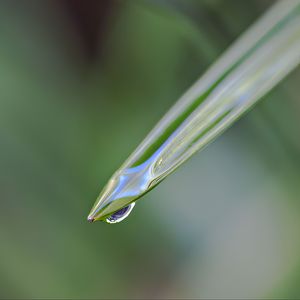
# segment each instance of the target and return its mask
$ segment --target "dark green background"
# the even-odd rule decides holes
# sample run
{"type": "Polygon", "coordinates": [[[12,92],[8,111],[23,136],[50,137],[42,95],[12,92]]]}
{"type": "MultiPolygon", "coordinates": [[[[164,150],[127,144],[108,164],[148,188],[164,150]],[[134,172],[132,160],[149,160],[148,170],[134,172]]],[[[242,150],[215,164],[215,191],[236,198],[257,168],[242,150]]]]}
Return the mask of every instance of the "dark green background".
{"type": "Polygon", "coordinates": [[[270,1],[188,0],[141,1],[1,0],[0,5],[0,176],[1,183],[0,236],[0,298],[223,298],[300,297],[300,204],[299,200],[300,158],[300,127],[299,69],[292,73],[246,116],[215,142],[193,158],[137,204],[131,216],[118,226],[101,223],[88,224],[86,217],[96,197],[107,180],[172,104],[239,35],[274,2],[270,1]]]}

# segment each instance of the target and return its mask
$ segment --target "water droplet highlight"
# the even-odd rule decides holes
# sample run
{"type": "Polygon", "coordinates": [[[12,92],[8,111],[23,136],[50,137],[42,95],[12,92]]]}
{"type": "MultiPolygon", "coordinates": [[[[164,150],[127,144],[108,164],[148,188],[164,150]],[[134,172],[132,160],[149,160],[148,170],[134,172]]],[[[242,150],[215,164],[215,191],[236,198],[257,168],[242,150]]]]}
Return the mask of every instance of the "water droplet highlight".
{"type": "Polygon", "coordinates": [[[118,223],[122,221],[126,218],[127,218],[129,214],[130,214],[132,210],[135,205],[135,202],[134,202],[129,205],[119,210],[106,219],[106,222],[111,224],[116,223],[118,223]]]}

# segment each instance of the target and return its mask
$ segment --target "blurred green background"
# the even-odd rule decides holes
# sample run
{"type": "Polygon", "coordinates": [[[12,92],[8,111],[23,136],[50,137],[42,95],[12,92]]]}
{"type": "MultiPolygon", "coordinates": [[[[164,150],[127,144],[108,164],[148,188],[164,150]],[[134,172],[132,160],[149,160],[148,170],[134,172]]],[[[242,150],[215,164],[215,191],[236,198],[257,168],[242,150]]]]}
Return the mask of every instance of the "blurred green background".
{"type": "Polygon", "coordinates": [[[1,153],[0,266],[0,298],[300,298],[300,198],[300,133],[299,69],[293,72],[247,115],[215,142],[193,158],[139,202],[130,217],[118,225],[108,225],[101,222],[87,223],[86,217],[96,197],[107,180],[173,103],[217,58],[230,44],[274,2],[263,0],[155,0],[117,1],[43,0],[0,0],[0,149],[1,153]]]}

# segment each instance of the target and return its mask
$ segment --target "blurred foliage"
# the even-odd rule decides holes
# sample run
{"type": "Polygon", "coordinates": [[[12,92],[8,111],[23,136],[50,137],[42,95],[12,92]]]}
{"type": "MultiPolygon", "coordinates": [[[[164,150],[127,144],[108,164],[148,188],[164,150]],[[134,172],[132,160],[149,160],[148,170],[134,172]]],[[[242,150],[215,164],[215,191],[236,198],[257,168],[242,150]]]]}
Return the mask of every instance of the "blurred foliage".
{"type": "Polygon", "coordinates": [[[295,71],[242,120],[199,155],[195,157],[139,203],[129,218],[120,225],[88,224],[86,215],[104,183],[169,107],[242,32],[274,2],[270,1],[215,0],[211,1],[182,0],[100,1],[74,1],[2,0],[0,6],[0,123],[1,162],[0,298],[230,298],[272,297],[299,298],[300,258],[299,152],[300,148],[299,132],[300,118],[299,85],[300,71],[295,71]]]}

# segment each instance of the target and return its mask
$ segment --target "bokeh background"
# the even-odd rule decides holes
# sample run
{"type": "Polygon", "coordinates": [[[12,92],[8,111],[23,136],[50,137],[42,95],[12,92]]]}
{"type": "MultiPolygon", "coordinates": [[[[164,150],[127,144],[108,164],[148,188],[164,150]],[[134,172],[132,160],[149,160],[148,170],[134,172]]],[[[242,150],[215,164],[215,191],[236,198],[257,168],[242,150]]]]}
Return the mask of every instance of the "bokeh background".
{"type": "Polygon", "coordinates": [[[0,298],[7,298],[296,298],[300,298],[300,184],[300,106],[299,91],[300,69],[294,71],[250,112],[214,143],[198,154],[139,202],[128,219],[120,224],[88,223],[86,217],[96,197],[107,180],[173,103],[217,58],[230,44],[274,2],[265,0],[240,1],[236,0],[103,0],[99,1],[61,0],[0,0],[0,176],[1,180],[0,235],[0,298]]]}

